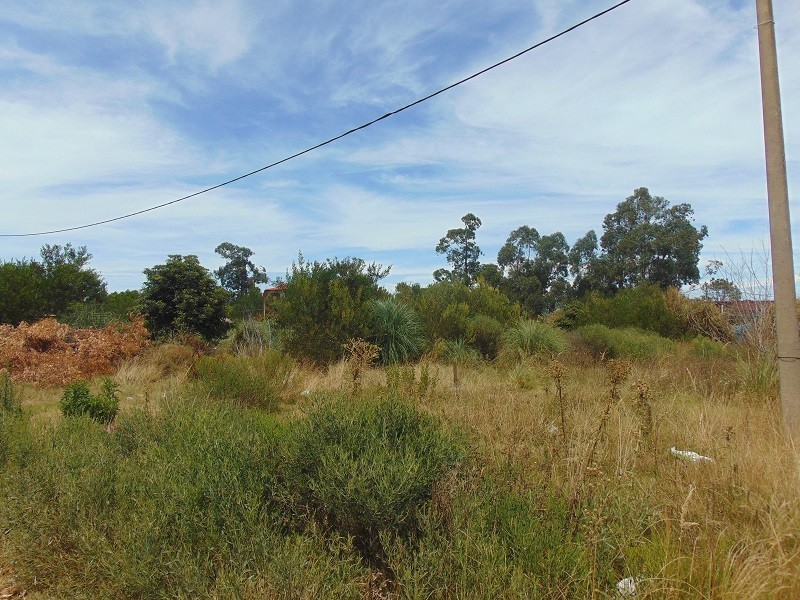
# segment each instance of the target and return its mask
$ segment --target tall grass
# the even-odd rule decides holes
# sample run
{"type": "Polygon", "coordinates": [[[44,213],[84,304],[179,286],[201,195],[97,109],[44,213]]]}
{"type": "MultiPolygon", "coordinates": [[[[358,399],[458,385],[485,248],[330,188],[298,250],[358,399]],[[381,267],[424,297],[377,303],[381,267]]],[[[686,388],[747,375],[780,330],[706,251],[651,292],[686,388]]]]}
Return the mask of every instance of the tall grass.
{"type": "Polygon", "coordinates": [[[610,377],[594,360],[581,365],[562,354],[563,368],[539,359],[521,363],[530,377],[527,386],[514,385],[506,370],[464,364],[460,387],[416,397],[417,375],[401,373],[411,366],[368,369],[362,394],[355,398],[341,392],[346,372],[333,376],[310,370],[297,371],[298,386],[316,391],[279,414],[190,398],[191,386],[138,412],[123,406],[113,433],[87,418],[46,420],[26,414],[29,392],[24,393],[22,415],[0,422],[0,473],[0,562],[33,597],[152,598],[614,598],[621,578],[636,577],[639,598],[800,598],[800,499],[800,459],[783,434],[778,412],[769,398],[736,382],[736,356],[698,356],[687,341],[676,354],[670,346],[655,360],[630,360],[630,378],[610,377]],[[681,461],[669,453],[671,446],[713,457],[714,463],[681,461]],[[702,374],[707,384],[691,383],[702,374]]]}
{"type": "Polygon", "coordinates": [[[552,357],[568,349],[569,345],[565,333],[557,327],[548,323],[530,320],[521,320],[504,332],[501,339],[502,348],[501,353],[504,359],[511,361],[522,360],[528,357],[537,356],[552,357]]]}
{"type": "Polygon", "coordinates": [[[200,388],[214,398],[246,407],[252,407],[273,410],[291,382],[295,368],[294,360],[278,351],[268,350],[259,355],[250,357],[225,355],[208,356],[200,358],[195,365],[195,377],[200,388]]]}

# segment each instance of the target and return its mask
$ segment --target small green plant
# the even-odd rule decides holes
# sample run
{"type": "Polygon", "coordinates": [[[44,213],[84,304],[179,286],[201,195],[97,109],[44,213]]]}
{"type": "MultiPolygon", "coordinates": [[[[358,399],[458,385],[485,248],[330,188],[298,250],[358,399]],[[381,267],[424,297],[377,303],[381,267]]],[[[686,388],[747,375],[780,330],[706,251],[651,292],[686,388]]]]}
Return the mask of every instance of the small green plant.
{"type": "Polygon", "coordinates": [[[119,407],[119,401],[117,394],[119,385],[107,376],[102,379],[101,393],[93,396],[86,382],[77,382],[70,385],[66,388],[60,401],[61,412],[65,417],[80,416],[85,415],[102,424],[108,424],[114,421],[119,407]]]}
{"type": "Polygon", "coordinates": [[[413,398],[417,400],[424,400],[432,394],[436,387],[438,379],[438,373],[432,371],[432,367],[426,360],[419,364],[419,377],[417,377],[416,370],[413,365],[395,365],[387,369],[387,388],[393,395],[408,398],[413,398]]]}

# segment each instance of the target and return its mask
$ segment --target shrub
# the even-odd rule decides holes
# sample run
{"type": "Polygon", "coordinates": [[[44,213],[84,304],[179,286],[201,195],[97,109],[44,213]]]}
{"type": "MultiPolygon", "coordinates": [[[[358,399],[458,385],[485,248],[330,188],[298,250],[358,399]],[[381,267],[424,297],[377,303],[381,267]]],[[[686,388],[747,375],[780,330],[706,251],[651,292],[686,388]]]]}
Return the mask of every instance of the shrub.
{"type": "Polygon", "coordinates": [[[282,392],[286,389],[294,372],[295,364],[291,358],[275,350],[269,350],[256,357],[244,357],[225,355],[201,357],[195,365],[196,379],[203,390],[216,399],[229,401],[239,406],[259,408],[270,410],[275,408],[282,392]]]}
{"type": "Polygon", "coordinates": [[[431,344],[439,339],[452,340],[469,337],[469,322],[478,315],[484,315],[504,324],[512,322],[520,317],[520,307],[500,291],[482,281],[472,288],[458,281],[441,281],[422,288],[407,286],[398,289],[398,297],[413,306],[419,316],[427,339],[431,344]]]}
{"type": "Polygon", "coordinates": [[[691,352],[695,355],[704,358],[724,358],[730,355],[729,347],[725,344],[701,335],[699,335],[691,340],[691,352]]]}
{"type": "Polygon", "coordinates": [[[467,328],[467,334],[471,344],[485,359],[490,360],[496,358],[499,350],[501,337],[503,332],[503,325],[496,319],[487,315],[479,314],[472,318],[469,322],[467,328]]]}
{"type": "Polygon", "coordinates": [[[217,285],[209,272],[201,266],[197,256],[170,255],[165,264],[155,266],[144,271],[146,278],[141,295],[141,309],[146,314],[148,328],[155,337],[166,337],[175,333],[191,333],[199,335],[208,340],[217,340],[224,336],[229,327],[225,311],[228,295],[226,291],[217,285]]]}
{"type": "Polygon", "coordinates": [[[369,306],[371,321],[371,339],[380,349],[380,361],[385,365],[406,362],[419,356],[425,346],[425,337],[417,316],[411,307],[394,299],[372,300],[369,306]]]}
{"type": "Polygon", "coordinates": [[[0,470],[4,466],[12,450],[14,437],[18,431],[21,421],[22,412],[20,395],[13,385],[6,369],[0,369],[0,470]]]}
{"type": "Polygon", "coordinates": [[[501,339],[503,356],[507,359],[514,360],[519,360],[529,357],[540,355],[555,355],[568,349],[568,343],[565,333],[559,328],[548,323],[529,320],[521,320],[514,326],[504,332],[501,339]]]}
{"type": "Polygon", "coordinates": [[[322,262],[306,263],[301,256],[288,276],[284,296],[275,305],[277,322],[283,331],[282,346],[293,357],[320,365],[332,363],[344,357],[344,344],[351,339],[369,337],[369,314],[367,307],[370,301],[384,297],[387,293],[377,284],[389,271],[379,265],[366,263],[358,258],[332,259],[322,262]]]}
{"type": "Polygon", "coordinates": [[[383,539],[387,536],[410,540],[419,532],[421,511],[430,502],[434,485],[464,457],[463,447],[434,418],[399,400],[378,398],[355,406],[333,399],[321,405],[296,427],[291,437],[286,459],[283,504],[302,523],[309,516],[338,533],[352,537],[357,548],[368,561],[381,564],[384,557],[383,539]]]}
{"type": "Polygon", "coordinates": [[[86,382],[77,382],[70,385],[66,388],[60,401],[61,412],[66,417],[85,415],[102,424],[108,424],[114,421],[118,411],[119,401],[117,396],[118,384],[109,378],[103,377],[101,393],[93,396],[86,382]]]}
{"type": "Polygon", "coordinates": [[[639,360],[650,358],[664,354],[672,348],[675,343],[652,332],[644,331],[635,328],[613,329],[601,324],[592,324],[578,328],[583,347],[588,351],[591,356],[598,360],[620,358],[639,360]]]}

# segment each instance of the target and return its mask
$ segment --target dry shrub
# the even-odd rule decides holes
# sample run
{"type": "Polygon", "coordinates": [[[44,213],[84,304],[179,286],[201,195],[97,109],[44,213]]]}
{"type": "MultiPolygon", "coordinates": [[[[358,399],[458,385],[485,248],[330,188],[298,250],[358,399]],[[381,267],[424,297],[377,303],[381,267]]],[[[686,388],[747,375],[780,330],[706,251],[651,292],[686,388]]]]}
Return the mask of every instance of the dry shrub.
{"type": "Polygon", "coordinates": [[[708,301],[687,298],[675,288],[670,288],[665,291],[664,296],[667,310],[676,315],[683,321],[686,332],[695,335],[703,335],[713,340],[724,343],[733,342],[735,338],[732,327],[716,305],[708,301]]]}
{"type": "Polygon", "coordinates": [[[149,344],[149,335],[142,317],[135,317],[132,322],[98,329],[74,329],[49,317],[32,324],[22,322],[16,327],[8,325],[0,326],[0,364],[8,367],[12,379],[40,385],[64,385],[81,380],[88,380],[95,376],[112,374],[122,360],[136,355],[149,344]]]}

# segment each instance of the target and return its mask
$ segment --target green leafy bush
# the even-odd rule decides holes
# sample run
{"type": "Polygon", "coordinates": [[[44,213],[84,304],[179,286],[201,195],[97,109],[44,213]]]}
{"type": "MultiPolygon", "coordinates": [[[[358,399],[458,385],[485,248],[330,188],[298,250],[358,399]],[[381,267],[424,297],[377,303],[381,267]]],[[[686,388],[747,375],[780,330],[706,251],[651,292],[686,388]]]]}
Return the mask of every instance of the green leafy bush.
{"type": "Polygon", "coordinates": [[[642,360],[662,355],[669,351],[674,345],[672,341],[662,337],[655,333],[634,328],[613,329],[601,324],[592,324],[578,328],[582,346],[594,358],[600,360],[616,358],[624,358],[632,360],[642,360]]]}
{"type": "Polygon", "coordinates": [[[97,396],[92,394],[86,382],[77,382],[70,385],[66,388],[60,401],[61,412],[65,417],[85,415],[98,422],[104,424],[111,423],[116,417],[119,406],[119,401],[117,396],[118,384],[106,376],[102,383],[101,393],[97,396]]]}
{"type": "Polygon", "coordinates": [[[685,335],[688,331],[688,325],[683,317],[670,310],[663,290],[655,285],[643,284],[633,288],[623,288],[611,296],[604,296],[596,292],[589,294],[584,300],[572,303],[564,311],[559,324],[569,328],[575,328],[590,324],[602,324],[611,328],[634,328],[656,332],[665,337],[677,338],[685,335]]]}
{"type": "Polygon", "coordinates": [[[370,302],[388,295],[377,282],[388,274],[389,269],[373,263],[369,265],[359,258],[331,259],[324,262],[305,262],[301,256],[288,276],[284,296],[275,303],[276,319],[282,331],[282,348],[296,359],[323,365],[337,361],[344,357],[344,345],[351,339],[367,339],[370,335],[370,316],[367,308],[370,302]]]}
{"type": "Polygon", "coordinates": [[[333,399],[319,406],[293,432],[286,452],[283,506],[302,523],[310,517],[340,534],[352,537],[356,546],[367,560],[380,563],[384,556],[383,538],[396,536],[406,540],[413,539],[419,531],[421,512],[430,502],[434,486],[466,456],[463,447],[436,419],[399,400],[378,398],[355,406],[333,399]]]}
{"type": "Polygon", "coordinates": [[[295,367],[294,361],[289,357],[275,350],[268,350],[257,356],[251,357],[224,355],[201,357],[195,365],[196,380],[204,391],[216,399],[228,401],[243,407],[255,407],[270,410],[274,409],[281,395],[290,383],[295,367]]]}
{"type": "Polygon", "coordinates": [[[493,360],[498,355],[503,328],[502,324],[496,319],[487,315],[479,314],[472,318],[469,322],[467,328],[467,333],[470,343],[481,355],[484,359],[493,360]]]}
{"type": "Polygon", "coordinates": [[[521,313],[519,305],[511,301],[505,294],[482,281],[471,287],[459,281],[441,281],[422,288],[418,286],[398,286],[397,298],[413,307],[418,315],[428,341],[431,345],[440,339],[448,340],[468,339],[470,322],[479,315],[484,315],[493,319],[502,324],[510,323],[519,318],[521,313]]]}
{"type": "Polygon", "coordinates": [[[409,306],[393,299],[372,300],[369,306],[371,321],[372,340],[380,349],[380,360],[384,365],[406,362],[419,356],[424,349],[426,340],[418,318],[413,309],[409,306]]]}
{"type": "Polygon", "coordinates": [[[568,344],[565,332],[553,324],[528,320],[522,320],[504,332],[501,338],[502,348],[501,352],[504,358],[511,361],[519,360],[538,355],[555,355],[568,349],[568,344]]]}

